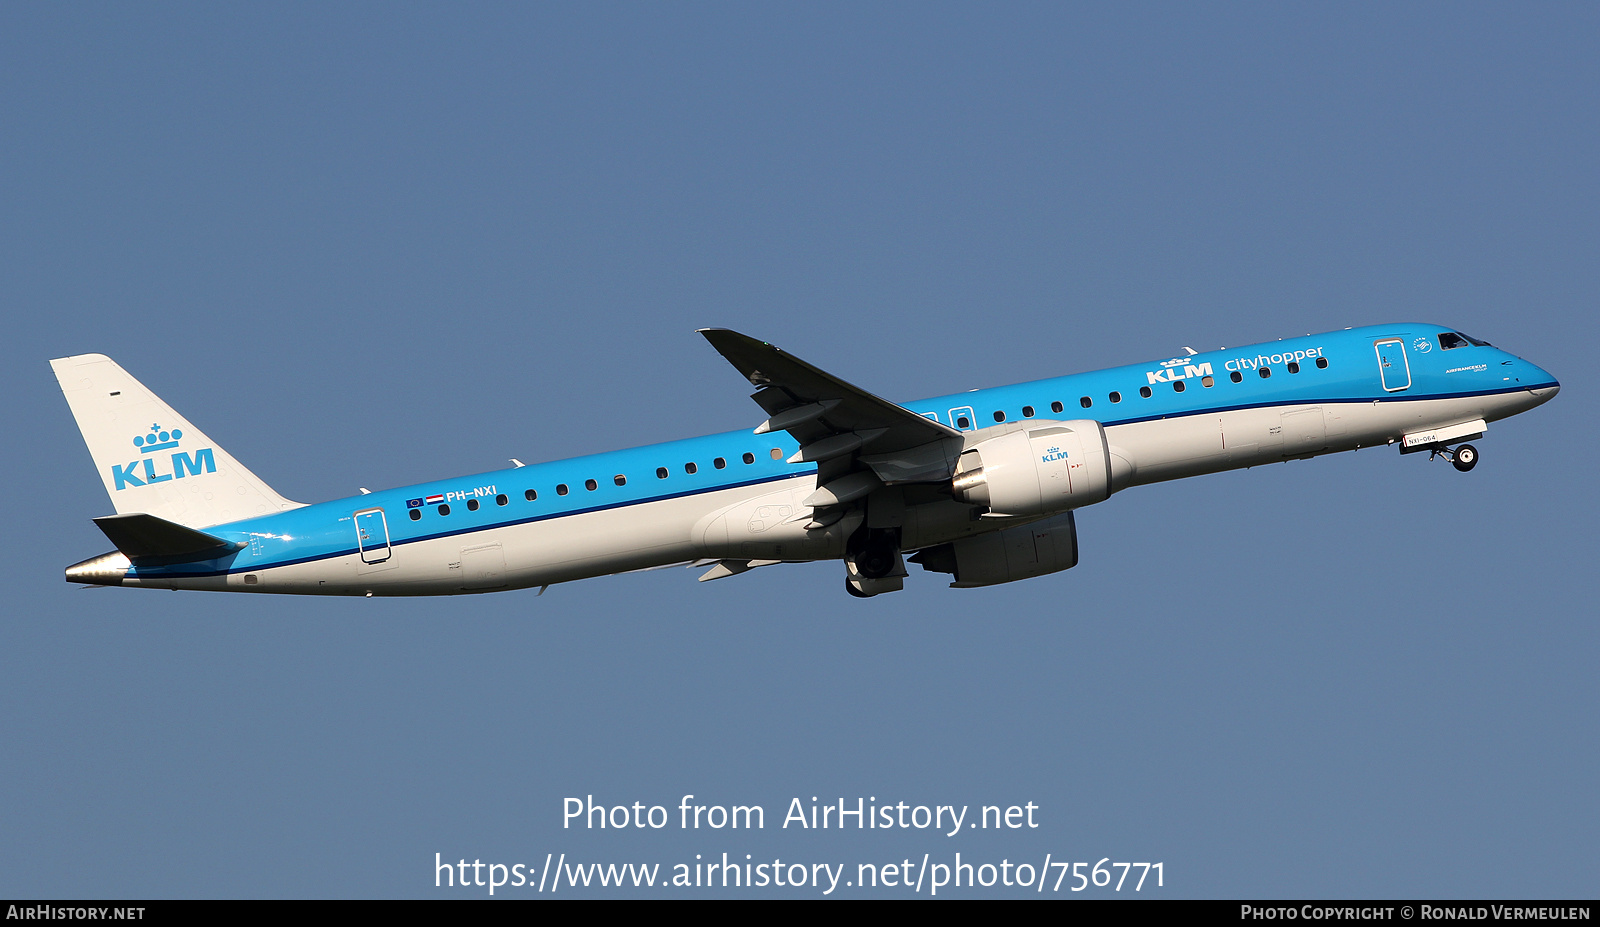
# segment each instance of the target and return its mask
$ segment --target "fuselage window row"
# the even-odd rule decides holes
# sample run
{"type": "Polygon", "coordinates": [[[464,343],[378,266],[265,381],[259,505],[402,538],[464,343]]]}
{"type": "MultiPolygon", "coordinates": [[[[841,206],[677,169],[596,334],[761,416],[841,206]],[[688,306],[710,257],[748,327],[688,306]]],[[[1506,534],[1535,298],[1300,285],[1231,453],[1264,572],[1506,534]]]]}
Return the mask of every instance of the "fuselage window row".
{"type": "MultiPolygon", "coordinates": [[[[1121,403],[1123,398],[1121,391],[1111,391],[1106,398],[1112,403],[1121,403]]],[[[1271,367],[1265,365],[1255,369],[1262,379],[1271,378],[1271,367]]],[[[1022,416],[1029,419],[1036,415],[1035,406],[1027,405],[1022,407],[1022,416]]],[[[533,489],[526,489],[523,496],[528,502],[538,501],[538,492],[533,489]]],[[[755,464],[755,453],[745,451],[740,458],[747,465],[755,464]]],[[[693,461],[684,464],[685,473],[691,475],[698,473],[698,466],[693,461]]],[[[667,479],[671,473],[667,467],[657,467],[656,472],[657,479],[667,479]]],[[[1051,411],[1058,414],[1064,412],[1064,403],[1054,400],[1050,405],[1051,411]]],[[[1244,375],[1239,371],[1230,371],[1229,378],[1232,383],[1241,383],[1244,375]]],[[[1081,407],[1087,409],[1093,406],[1092,396],[1081,396],[1079,402],[1081,407]]],[[[618,474],[613,477],[614,484],[619,487],[626,486],[626,474],[618,474]]],[[[1149,386],[1141,386],[1138,391],[1141,398],[1151,398],[1153,393],[1149,386]]],[[[1329,364],[1327,357],[1318,357],[1315,361],[1317,369],[1327,369],[1329,364]]],[[[1209,388],[1215,385],[1214,377],[1208,375],[1201,378],[1202,387],[1209,388]]],[[[1301,372],[1298,362],[1289,362],[1286,367],[1288,373],[1295,374],[1301,372]]],[[[1173,380],[1172,385],[1175,392],[1185,392],[1186,386],[1182,380],[1173,380]]],[[[996,410],[993,414],[994,421],[1001,424],[1006,420],[1006,412],[996,410]]],[[[727,464],[726,458],[718,457],[713,460],[715,469],[725,469],[727,464]]],[[[772,460],[784,459],[780,448],[771,448],[769,454],[772,460]]],[[[557,495],[569,495],[569,486],[563,483],[556,486],[557,495]]],[[[408,514],[411,520],[421,520],[422,509],[411,509],[408,514]]],[[[438,515],[448,516],[450,512],[449,504],[437,505],[438,515]]],[[[585,480],[585,488],[590,491],[598,490],[597,480],[585,480]]],[[[957,428],[967,428],[971,424],[964,416],[956,421],[957,428]]],[[[476,499],[467,501],[468,511],[478,511],[479,503],[476,499]]],[[[496,504],[502,506],[509,504],[505,494],[496,495],[496,504]]]]}
{"type": "MultiPolygon", "coordinates": [[[[1211,375],[1203,375],[1200,381],[1203,388],[1212,388],[1215,384],[1215,378],[1211,375]]],[[[1108,394],[1108,398],[1111,403],[1120,403],[1123,397],[1120,391],[1113,391],[1108,394]]],[[[1234,383],[1241,383],[1244,377],[1240,371],[1231,371],[1228,378],[1234,383]]],[[[1023,417],[1028,418],[1034,417],[1036,411],[1032,405],[1022,407],[1023,417]]],[[[1175,392],[1185,392],[1186,386],[1182,380],[1173,380],[1172,384],[1175,392]]],[[[1153,393],[1149,386],[1144,386],[1139,388],[1139,395],[1143,398],[1151,398],[1153,393]]],[[[1081,407],[1087,409],[1093,406],[1092,397],[1084,396],[1079,399],[1081,407]]],[[[1264,379],[1271,377],[1270,366],[1257,368],[1260,377],[1264,379]]],[[[1061,413],[1065,410],[1062,402],[1051,402],[1051,410],[1055,413],[1061,413]]],[[[1320,369],[1328,369],[1327,357],[1318,357],[1315,365],[1320,369]]],[[[1290,362],[1287,367],[1289,373],[1294,374],[1300,372],[1300,365],[1296,362],[1290,362]]],[[[1006,413],[997,411],[994,416],[996,422],[1004,422],[1006,413]]],[[[964,418],[957,421],[957,427],[964,428],[969,424],[964,418]]]]}

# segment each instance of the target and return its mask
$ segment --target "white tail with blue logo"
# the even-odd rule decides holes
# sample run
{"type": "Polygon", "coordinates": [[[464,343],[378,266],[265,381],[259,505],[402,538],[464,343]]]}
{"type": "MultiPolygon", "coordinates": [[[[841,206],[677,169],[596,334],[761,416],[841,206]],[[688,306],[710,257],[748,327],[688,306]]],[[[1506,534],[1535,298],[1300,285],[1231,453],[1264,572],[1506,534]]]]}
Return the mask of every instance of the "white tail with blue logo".
{"type": "Polygon", "coordinates": [[[53,369],[117,514],[144,513],[194,529],[302,507],[282,497],[111,359],[98,353],[51,360],[53,369]]]}

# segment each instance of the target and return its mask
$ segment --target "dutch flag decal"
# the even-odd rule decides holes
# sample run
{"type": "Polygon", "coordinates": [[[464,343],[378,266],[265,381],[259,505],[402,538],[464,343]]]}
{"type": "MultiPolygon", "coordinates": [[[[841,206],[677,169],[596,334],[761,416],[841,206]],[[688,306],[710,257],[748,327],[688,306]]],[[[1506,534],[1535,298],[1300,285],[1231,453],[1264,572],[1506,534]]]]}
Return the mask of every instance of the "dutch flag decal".
{"type": "Polygon", "coordinates": [[[441,503],[445,500],[443,495],[431,495],[426,498],[426,504],[436,504],[441,503]]]}

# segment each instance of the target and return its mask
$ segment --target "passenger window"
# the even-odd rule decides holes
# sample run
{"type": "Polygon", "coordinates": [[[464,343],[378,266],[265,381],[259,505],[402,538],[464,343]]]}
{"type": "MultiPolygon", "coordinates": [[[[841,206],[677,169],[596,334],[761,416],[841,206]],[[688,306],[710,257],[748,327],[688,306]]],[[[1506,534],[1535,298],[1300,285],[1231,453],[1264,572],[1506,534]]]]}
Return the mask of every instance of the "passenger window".
{"type": "Polygon", "coordinates": [[[1033,417],[1035,413],[1034,407],[1030,405],[1023,406],[1022,412],[1024,417],[1033,417]]]}
{"type": "Polygon", "coordinates": [[[1239,371],[1232,371],[1230,374],[1230,380],[1235,383],[1241,383],[1243,378],[1242,375],[1239,371]]]}
{"type": "Polygon", "coordinates": [[[1206,388],[1211,388],[1214,384],[1214,377],[1207,375],[1202,378],[1202,385],[1206,388]]]}
{"type": "Polygon", "coordinates": [[[1326,369],[1328,366],[1328,360],[1324,357],[1319,357],[1316,361],[1316,366],[1321,369],[1326,369]]]}
{"type": "Polygon", "coordinates": [[[1177,380],[1172,383],[1173,388],[1175,392],[1183,392],[1186,388],[1184,381],[1180,380],[1177,380]]]}
{"type": "Polygon", "coordinates": [[[697,473],[697,465],[692,462],[685,463],[685,473],[692,475],[697,473]]]}
{"type": "Polygon", "coordinates": [[[1300,369],[1298,362],[1291,361],[1286,366],[1287,372],[1291,374],[1297,374],[1300,369]]]}
{"type": "Polygon", "coordinates": [[[670,472],[664,467],[659,467],[656,471],[657,479],[666,479],[670,472]]]}
{"type": "Polygon", "coordinates": [[[420,520],[421,516],[421,512],[420,509],[412,508],[409,513],[411,520],[420,520]]]}
{"type": "Polygon", "coordinates": [[[714,458],[713,464],[716,469],[722,469],[727,466],[725,458],[719,457],[714,458]]]}
{"type": "Polygon", "coordinates": [[[524,494],[527,501],[535,501],[537,498],[537,492],[533,489],[527,489],[524,494]]]}
{"type": "Polygon", "coordinates": [[[508,504],[508,497],[504,494],[500,494],[496,496],[496,503],[500,506],[504,506],[508,504]]]}
{"type": "Polygon", "coordinates": [[[1142,398],[1149,398],[1152,396],[1152,392],[1149,386],[1141,386],[1139,392],[1142,398]]]}
{"type": "Polygon", "coordinates": [[[968,419],[964,416],[958,418],[957,423],[957,427],[963,429],[969,427],[970,423],[968,419]]]}
{"type": "Polygon", "coordinates": [[[747,465],[753,464],[755,459],[754,453],[746,452],[742,456],[743,462],[747,465]]]}
{"type": "Polygon", "coordinates": [[[440,504],[437,508],[438,514],[442,516],[448,516],[450,513],[450,508],[448,504],[440,504]]]}
{"type": "Polygon", "coordinates": [[[616,486],[625,486],[627,481],[625,475],[620,474],[613,476],[613,481],[616,486]]]}
{"type": "Polygon", "coordinates": [[[1122,399],[1120,392],[1114,391],[1109,394],[1110,403],[1120,403],[1122,399]]]}
{"type": "Polygon", "coordinates": [[[1080,405],[1084,408],[1090,408],[1092,405],[1092,398],[1085,396],[1080,398],[1080,405]]]}
{"type": "Polygon", "coordinates": [[[470,499],[467,503],[467,507],[469,511],[477,511],[479,507],[478,499],[470,499]]]}
{"type": "Polygon", "coordinates": [[[1064,409],[1063,403],[1056,401],[1051,403],[1051,409],[1053,413],[1061,413],[1064,409]]]}
{"type": "Polygon", "coordinates": [[[1002,411],[997,411],[993,413],[994,422],[1005,422],[1005,413],[1002,411]]]}
{"type": "Polygon", "coordinates": [[[1258,371],[1260,377],[1264,379],[1271,377],[1271,371],[1270,367],[1262,366],[1258,371]]]}
{"type": "Polygon", "coordinates": [[[776,460],[781,460],[783,456],[781,450],[778,448],[771,448],[770,455],[771,459],[776,460]]]}
{"type": "Polygon", "coordinates": [[[592,479],[587,479],[585,482],[585,488],[589,491],[595,491],[598,485],[596,480],[592,479]]]}
{"type": "Polygon", "coordinates": [[[556,488],[558,495],[564,496],[568,494],[570,488],[565,484],[558,484],[556,488]]]}

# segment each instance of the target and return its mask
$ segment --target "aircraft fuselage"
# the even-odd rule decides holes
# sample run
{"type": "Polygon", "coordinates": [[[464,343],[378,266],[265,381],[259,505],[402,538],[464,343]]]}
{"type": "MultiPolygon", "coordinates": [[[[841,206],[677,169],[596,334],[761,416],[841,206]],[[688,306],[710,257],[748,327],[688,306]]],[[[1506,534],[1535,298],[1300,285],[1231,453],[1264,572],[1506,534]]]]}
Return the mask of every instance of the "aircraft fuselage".
{"type": "MultiPolygon", "coordinates": [[[[797,459],[804,443],[781,429],[758,435],[746,429],[392,489],[204,526],[204,533],[232,544],[209,559],[163,564],[114,552],[68,568],[69,581],[175,589],[376,596],[459,594],[525,588],[678,563],[720,561],[738,572],[764,562],[827,560],[849,557],[852,536],[867,529],[893,532],[899,551],[930,549],[1053,517],[1132,486],[1382,445],[1411,443],[1416,450],[1439,449],[1481,433],[1483,425],[1538,406],[1560,389],[1554,377],[1529,362],[1436,325],[1399,324],[1319,334],[903,403],[904,408],[959,434],[916,473],[872,459],[872,438],[854,452],[871,487],[858,498],[825,509],[817,504],[819,462],[797,459]],[[1068,491],[1021,514],[1007,515],[950,489],[965,450],[999,447],[995,439],[1020,432],[1035,441],[1042,491],[1089,476],[1104,483],[1097,494],[1076,499],[1068,491]],[[1104,448],[1068,451],[1047,445],[1058,421],[1087,436],[1098,422],[1104,448]],[[1047,473],[1057,455],[1065,469],[1047,473]]],[[[162,447],[114,462],[103,476],[112,497],[131,489],[182,494],[185,481],[205,476],[210,447],[162,447]]]]}

